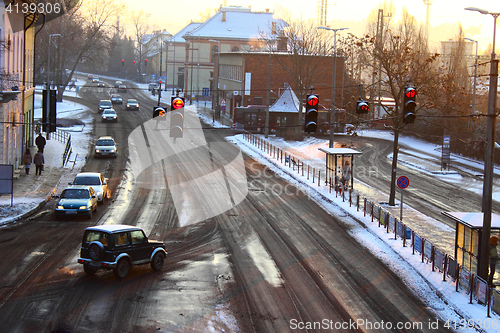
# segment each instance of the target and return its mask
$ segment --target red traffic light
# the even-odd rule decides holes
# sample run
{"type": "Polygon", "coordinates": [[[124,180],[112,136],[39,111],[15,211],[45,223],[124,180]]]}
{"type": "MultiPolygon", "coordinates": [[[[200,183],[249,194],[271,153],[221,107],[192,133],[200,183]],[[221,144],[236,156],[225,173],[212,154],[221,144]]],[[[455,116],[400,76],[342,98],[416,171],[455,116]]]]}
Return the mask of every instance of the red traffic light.
{"type": "Polygon", "coordinates": [[[136,64],[136,61],[134,59],[133,63],[136,64]]]}
{"type": "Polygon", "coordinates": [[[184,101],[183,99],[179,97],[176,97],[172,99],[171,104],[172,105],[172,109],[179,109],[184,107],[184,101]]]}
{"type": "Polygon", "coordinates": [[[407,98],[414,98],[416,96],[416,92],[415,89],[410,87],[406,89],[405,94],[407,98]]]}
{"type": "Polygon", "coordinates": [[[124,61],[126,60],[122,59],[122,63],[126,62],[124,61]]]}
{"type": "Polygon", "coordinates": [[[307,99],[307,105],[310,107],[314,107],[318,105],[319,100],[317,96],[315,95],[309,95],[307,99]]]}

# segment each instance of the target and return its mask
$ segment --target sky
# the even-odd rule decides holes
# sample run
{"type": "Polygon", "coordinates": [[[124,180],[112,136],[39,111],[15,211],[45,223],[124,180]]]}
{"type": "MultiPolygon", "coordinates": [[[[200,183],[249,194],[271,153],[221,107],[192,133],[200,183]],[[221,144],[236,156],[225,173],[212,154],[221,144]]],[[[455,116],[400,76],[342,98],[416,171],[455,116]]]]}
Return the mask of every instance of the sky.
{"type": "MultiPolygon", "coordinates": [[[[489,15],[483,15],[478,12],[466,11],[464,7],[475,7],[488,10],[490,12],[500,12],[500,1],[490,0],[430,0],[432,4],[430,9],[431,41],[436,44],[440,41],[456,37],[458,30],[458,23],[462,23],[468,37],[478,40],[478,47],[481,53],[493,40],[493,17],[489,15]],[[436,29],[443,23],[449,23],[455,25],[451,27],[436,29]],[[471,27],[481,28],[474,31],[467,31],[471,27]]],[[[159,0],[121,0],[132,10],[138,11],[142,10],[147,13],[151,13],[151,19],[160,28],[165,29],[173,35],[180,30],[191,21],[200,21],[200,14],[209,9],[219,8],[223,1],[219,0],[186,0],[178,2],[159,0]]],[[[327,24],[333,28],[345,27],[340,25],[345,22],[355,35],[364,32],[355,28],[357,25],[346,21],[365,21],[372,10],[378,10],[380,2],[376,2],[372,0],[353,0],[347,1],[329,0],[327,7],[327,24]]],[[[263,0],[225,0],[227,5],[247,7],[251,6],[252,11],[263,11],[267,8],[275,12],[281,7],[289,10],[294,17],[307,19],[317,19],[318,5],[319,0],[310,1],[308,7],[305,0],[280,0],[275,2],[263,0]]],[[[398,18],[404,6],[410,14],[416,18],[418,22],[425,23],[427,8],[423,0],[412,1],[404,0],[392,0],[397,10],[394,18],[398,18]]]]}

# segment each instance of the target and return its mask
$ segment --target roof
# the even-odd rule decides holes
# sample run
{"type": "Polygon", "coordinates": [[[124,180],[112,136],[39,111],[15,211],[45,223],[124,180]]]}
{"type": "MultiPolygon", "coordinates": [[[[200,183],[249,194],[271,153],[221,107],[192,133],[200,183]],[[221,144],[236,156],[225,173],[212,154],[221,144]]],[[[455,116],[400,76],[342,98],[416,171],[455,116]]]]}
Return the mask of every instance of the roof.
{"type": "Polygon", "coordinates": [[[263,35],[271,35],[272,22],[276,22],[272,12],[252,12],[251,9],[237,6],[230,6],[228,7],[221,7],[217,13],[191,32],[187,32],[183,37],[186,39],[197,37],[204,38],[227,39],[238,39],[245,40],[262,38],[263,35]]]}
{"type": "Polygon", "coordinates": [[[348,148],[319,148],[319,150],[330,155],[359,155],[363,153],[356,150],[348,148]]]}
{"type": "Polygon", "coordinates": [[[135,230],[142,230],[140,227],[128,225],[102,225],[100,226],[89,227],[85,230],[92,230],[108,232],[113,233],[124,231],[135,230]]]}
{"type": "MultiPolygon", "coordinates": [[[[460,223],[469,227],[473,229],[482,229],[483,225],[484,213],[480,212],[442,212],[442,214],[452,219],[456,222],[460,223]]],[[[491,229],[500,229],[500,215],[493,213],[492,212],[491,229]]]]}
{"type": "Polygon", "coordinates": [[[83,173],[79,173],[75,176],[77,177],[82,176],[98,176],[102,175],[100,173],[92,172],[81,172],[83,173]]]}
{"type": "Polygon", "coordinates": [[[175,42],[180,42],[185,43],[183,36],[184,35],[194,30],[199,27],[202,23],[200,22],[192,22],[178,32],[172,37],[172,41],[175,42]]]}
{"type": "Polygon", "coordinates": [[[289,85],[278,98],[278,99],[269,109],[270,112],[283,112],[298,113],[300,104],[298,99],[296,95],[293,91],[289,85]]]}

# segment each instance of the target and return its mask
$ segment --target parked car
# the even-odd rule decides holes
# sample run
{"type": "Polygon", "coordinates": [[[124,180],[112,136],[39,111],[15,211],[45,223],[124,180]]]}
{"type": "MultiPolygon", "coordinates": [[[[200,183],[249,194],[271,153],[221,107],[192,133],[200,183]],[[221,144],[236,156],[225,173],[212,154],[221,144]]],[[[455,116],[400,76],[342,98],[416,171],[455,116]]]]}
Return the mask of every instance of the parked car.
{"type": "Polygon", "coordinates": [[[108,122],[106,121],[113,122],[117,122],[117,115],[114,109],[107,109],[103,110],[101,117],[102,122],[108,122]]]}
{"type": "Polygon", "coordinates": [[[105,198],[108,198],[108,188],[107,183],[108,179],[103,177],[101,173],[87,172],[84,172],[77,174],[73,182],[68,185],[83,185],[90,186],[96,191],[98,203],[103,203],[105,198]]]}
{"type": "Polygon", "coordinates": [[[112,104],[111,100],[100,100],[99,105],[98,103],[98,108],[99,112],[101,112],[106,109],[109,109],[113,107],[112,104]]]}
{"type": "Polygon", "coordinates": [[[92,187],[84,185],[77,185],[71,186],[63,190],[55,207],[55,214],[56,218],[64,216],[87,216],[88,218],[92,218],[92,214],[97,208],[98,204],[97,193],[92,187]]]}
{"type": "Polygon", "coordinates": [[[118,88],[118,92],[122,92],[125,93],[127,92],[127,88],[126,86],[122,84],[122,86],[121,84],[118,88]]]}
{"type": "Polygon", "coordinates": [[[115,83],[114,87],[117,88],[124,83],[121,81],[115,81],[115,83]]]}
{"type": "Polygon", "coordinates": [[[117,278],[125,278],[128,274],[131,266],[149,264],[153,270],[158,271],[163,268],[165,259],[167,254],[164,243],[160,241],[149,240],[142,229],[138,227],[127,225],[103,225],[87,228],[84,232],[81,247],[80,256],[76,261],[82,265],[86,274],[93,275],[100,269],[112,269],[117,278]]]}
{"type": "Polygon", "coordinates": [[[113,96],[112,94],[111,100],[112,104],[123,104],[123,99],[120,95],[116,94],[114,94],[113,96]]]}
{"type": "Polygon", "coordinates": [[[99,137],[95,145],[94,152],[95,152],[94,156],[96,157],[111,156],[116,158],[117,154],[117,144],[112,136],[103,136],[99,137]]]}
{"type": "Polygon", "coordinates": [[[139,104],[137,100],[135,99],[128,99],[127,102],[126,106],[126,110],[139,110],[139,104]]]}

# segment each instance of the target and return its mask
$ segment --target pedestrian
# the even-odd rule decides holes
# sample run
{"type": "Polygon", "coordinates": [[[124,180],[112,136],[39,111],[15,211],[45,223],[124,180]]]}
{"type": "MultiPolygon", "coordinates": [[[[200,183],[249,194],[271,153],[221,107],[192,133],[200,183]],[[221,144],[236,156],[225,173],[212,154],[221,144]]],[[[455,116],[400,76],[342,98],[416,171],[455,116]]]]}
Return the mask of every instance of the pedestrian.
{"type": "Polygon", "coordinates": [[[38,149],[43,155],[44,148],[46,144],[46,140],[42,135],[40,132],[38,136],[35,140],[35,143],[38,148],[38,149]]]}
{"type": "Polygon", "coordinates": [[[29,147],[26,147],[26,150],[23,156],[23,163],[25,167],[26,176],[27,175],[29,175],[30,167],[31,163],[32,165],[33,160],[29,147]]]}
{"type": "Polygon", "coordinates": [[[35,154],[34,159],[34,163],[36,167],[36,175],[41,175],[44,165],[44,158],[43,154],[40,150],[35,154]]]}
{"type": "Polygon", "coordinates": [[[488,280],[489,285],[492,286],[497,263],[500,258],[499,257],[497,249],[499,238],[496,236],[491,236],[490,239],[489,252],[489,256],[490,272],[488,280]]]}
{"type": "Polygon", "coordinates": [[[341,180],[343,184],[343,188],[346,189],[349,187],[349,182],[351,178],[351,170],[349,161],[346,161],[344,165],[344,168],[342,172],[342,178],[341,180]]]}

